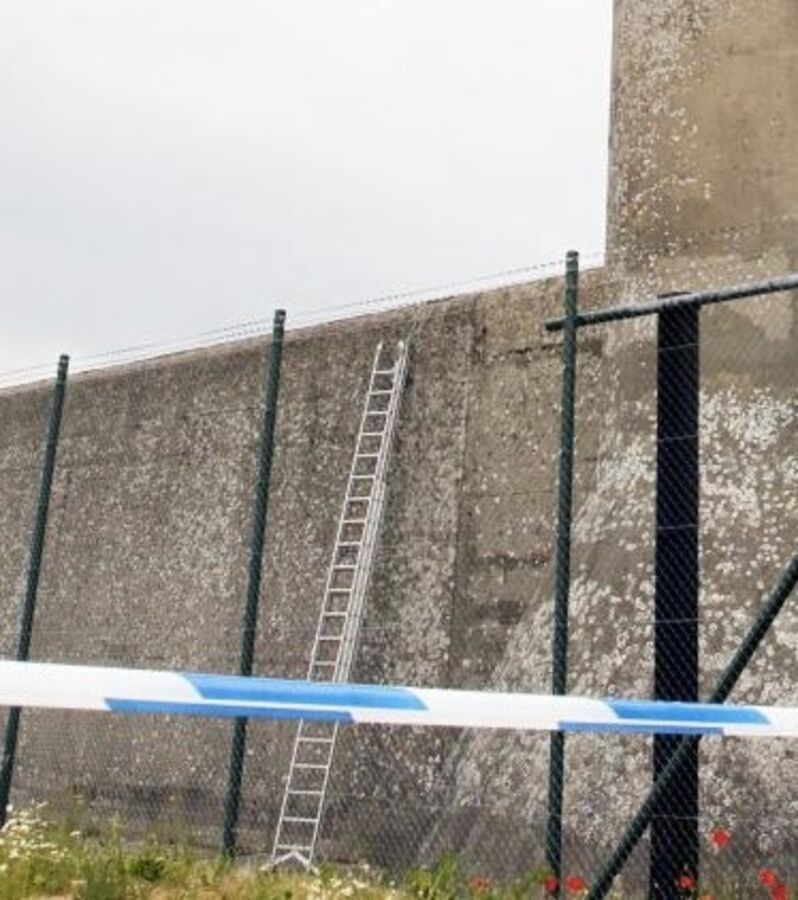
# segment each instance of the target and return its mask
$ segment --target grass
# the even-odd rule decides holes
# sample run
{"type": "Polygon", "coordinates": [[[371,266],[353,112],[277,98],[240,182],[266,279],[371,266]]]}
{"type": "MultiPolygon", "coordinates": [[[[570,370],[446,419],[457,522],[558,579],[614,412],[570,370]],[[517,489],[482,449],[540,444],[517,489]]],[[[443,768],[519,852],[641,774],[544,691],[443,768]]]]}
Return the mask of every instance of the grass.
{"type": "Polygon", "coordinates": [[[126,846],[113,828],[108,835],[86,838],[79,831],[46,821],[41,806],[14,814],[0,833],[0,900],[22,900],[26,898],[60,898],[64,900],[190,900],[298,900],[323,897],[331,900],[358,895],[367,900],[387,897],[389,891],[362,879],[335,877],[327,873],[315,878],[287,873],[274,873],[243,866],[234,866],[227,860],[201,858],[184,849],[150,840],[138,846],[126,846]]]}
{"type": "Polygon", "coordinates": [[[444,858],[434,869],[415,868],[397,883],[366,867],[323,867],[314,875],[272,871],[267,868],[232,864],[227,860],[204,858],[176,845],[160,843],[154,838],[134,847],[123,843],[118,830],[112,828],[108,834],[87,836],[70,826],[46,821],[43,805],[14,813],[0,833],[0,900],[58,898],[62,900],[266,900],[473,900],[520,900],[533,892],[539,896],[542,877],[535,873],[500,889],[481,878],[468,879],[460,873],[455,857],[444,858]]]}
{"type": "MultiPolygon", "coordinates": [[[[181,845],[152,838],[135,846],[122,841],[119,829],[85,834],[66,822],[47,822],[42,805],[13,814],[0,832],[0,900],[44,900],[51,897],[61,900],[351,900],[521,900],[551,896],[546,869],[535,870],[509,883],[497,884],[479,875],[467,876],[456,856],[446,856],[434,867],[413,869],[396,882],[367,866],[323,866],[313,875],[293,873],[200,856],[181,845]]],[[[746,896],[760,896],[778,900],[789,900],[792,894],[770,869],[761,869],[758,880],[751,874],[744,889],[739,886],[710,890],[687,887],[681,895],[692,900],[728,900],[746,896]]],[[[563,882],[566,897],[585,896],[587,885],[581,878],[570,877],[563,882]]],[[[627,896],[613,892],[612,898],[627,896]]]]}

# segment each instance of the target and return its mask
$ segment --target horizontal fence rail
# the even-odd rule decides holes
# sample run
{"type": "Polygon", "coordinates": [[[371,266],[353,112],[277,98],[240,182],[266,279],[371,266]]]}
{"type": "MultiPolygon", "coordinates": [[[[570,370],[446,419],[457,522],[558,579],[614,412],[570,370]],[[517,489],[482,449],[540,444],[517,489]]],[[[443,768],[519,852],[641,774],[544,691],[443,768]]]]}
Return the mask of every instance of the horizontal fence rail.
{"type": "Polygon", "coordinates": [[[609,699],[601,700],[582,697],[333,683],[74,665],[1,661],[0,666],[0,705],[101,711],[137,714],[162,714],[332,721],[344,724],[381,724],[550,731],[760,737],[798,737],[798,708],[609,699]]]}
{"type": "MultiPolygon", "coordinates": [[[[751,283],[698,292],[682,293],[677,295],[644,300],[631,304],[584,312],[574,317],[573,322],[576,328],[649,316],[678,309],[693,308],[785,292],[798,289],[798,273],[751,283]]],[[[551,333],[564,330],[567,319],[553,319],[545,322],[545,329],[551,333]]]]}

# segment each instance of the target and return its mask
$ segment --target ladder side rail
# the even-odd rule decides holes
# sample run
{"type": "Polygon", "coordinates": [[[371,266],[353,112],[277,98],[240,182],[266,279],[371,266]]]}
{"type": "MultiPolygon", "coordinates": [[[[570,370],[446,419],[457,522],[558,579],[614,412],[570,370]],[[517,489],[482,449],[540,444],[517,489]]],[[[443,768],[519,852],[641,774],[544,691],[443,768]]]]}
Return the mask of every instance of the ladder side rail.
{"type": "Polygon", "coordinates": [[[336,673],[336,681],[347,682],[353,664],[364,608],[376,539],[381,523],[385,491],[386,475],[398,407],[398,401],[403,388],[403,377],[404,347],[401,343],[393,368],[392,390],[389,402],[384,429],[374,473],[371,504],[368,522],[364,530],[362,548],[353,585],[351,615],[347,617],[339,669],[336,673]]]}
{"type": "MultiPolygon", "coordinates": [[[[356,594],[353,590],[351,610],[345,624],[340,666],[336,674],[336,681],[345,682],[349,680],[354,659],[357,641],[365,608],[365,600],[369,580],[371,559],[368,559],[369,565],[360,570],[361,575],[356,586],[356,594]]],[[[364,551],[368,552],[370,557],[375,542],[372,535],[376,536],[377,528],[371,527],[368,536],[364,535],[364,551]]],[[[375,522],[381,510],[381,497],[374,500],[375,515],[371,522],[375,522]]]]}
{"type": "MultiPolygon", "coordinates": [[[[349,605],[342,632],[341,650],[332,680],[340,683],[348,680],[351,669],[353,640],[356,636],[362,616],[362,611],[373,553],[375,530],[379,528],[381,497],[380,486],[383,482],[393,425],[392,419],[395,415],[395,399],[398,386],[397,376],[399,361],[399,355],[390,370],[391,384],[388,408],[379,412],[386,412],[377,455],[377,460],[371,479],[371,487],[368,504],[360,545],[352,581],[349,605]]],[[[355,471],[357,458],[360,454],[364,434],[368,428],[367,423],[374,411],[371,406],[378,373],[383,377],[388,376],[386,370],[380,368],[380,354],[377,355],[364,407],[364,411],[351,471],[355,471]]]]}
{"type": "MultiPolygon", "coordinates": [[[[339,658],[334,677],[337,682],[348,682],[354,661],[372,566],[373,553],[381,524],[386,494],[387,467],[394,434],[399,402],[403,390],[406,356],[403,344],[394,366],[388,412],[380,442],[372,487],[370,503],[362,536],[355,574],[353,579],[349,610],[345,623],[339,658]]],[[[314,850],[322,819],[328,781],[330,772],[325,773],[324,793],[319,802],[319,815],[314,832],[313,846],[314,850]]],[[[371,398],[367,397],[366,408],[371,398]]]]}
{"type": "Polygon", "coordinates": [[[406,373],[407,349],[403,342],[399,342],[397,355],[394,367],[393,390],[386,419],[384,436],[380,449],[378,462],[375,468],[375,481],[373,491],[373,513],[370,517],[367,527],[368,533],[364,533],[364,541],[362,558],[363,564],[358,566],[357,594],[353,596],[352,614],[347,619],[345,627],[346,635],[342,648],[341,673],[335,680],[347,681],[353,663],[359,636],[360,627],[364,611],[365,599],[371,572],[371,562],[381,524],[387,485],[387,465],[393,440],[399,405],[404,387],[406,373]]]}
{"type": "Polygon", "coordinates": [[[368,518],[363,532],[361,549],[355,574],[348,615],[344,623],[341,660],[335,681],[344,682],[348,680],[351,670],[353,647],[360,624],[364,607],[369,573],[371,566],[379,515],[381,511],[383,493],[380,482],[375,478],[368,518]]]}
{"type": "Polygon", "coordinates": [[[286,853],[279,853],[280,848],[286,846],[281,840],[286,819],[290,820],[288,809],[291,797],[299,789],[292,789],[297,768],[296,764],[300,745],[306,738],[302,732],[306,721],[300,720],[295,739],[289,775],[285,787],[271,854],[272,865],[276,865],[291,858],[295,858],[303,863],[307,870],[311,867],[317,841],[338,732],[338,722],[328,723],[330,728],[329,743],[326,753],[326,761],[317,763],[318,767],[324,770],[322,781],[318,788],[309,793],[316,795],[315,810],[307,810],[305,814],[309,821],[303,824],[308,825],[313,821],[313,830],[304,847],[306,848],[304,852],[294,849],[286,853]]]}
{"type": "Polygon", "coordinates": [[[404,342],[398,342],[398,352],[394,366],[393,384],[384,431],[375,472],[371,506],[369,512],[368,522],[364,530],[363,543],[353,586],[351,613],[346,619],[339,670],[336,674],[336,681],[344,682],[348,680],[354,660],[365,606],[365,600],[371,573],[373,555],[382,520],[387,489],[387,469],[395,433],[398,414],[406,374],[407,348],[404,342]]]}
{"type": "MultiPolygon", "coordinates": [[[[328,611],[331,592],[335,583],[336,565],[340,545],[345,532],[347,515],[355,482],[352,477],[356,467],[356,459],[363,441],[363,435],[367,428],[369,400],[377,382],[384,343],[379,342],[376,347],[362,415],[338,524],[332,556],[328,569],[326,582],[307,673],[307,680],[313,680],[325,623],[325,615],[328,611]]],[[[310,849],[306,857],[295,851],[280,855],[279,850],[285,818],[290,801],[297,761],[303,735],[304,720],[299,720],[294,738],[291,757],[272,848],[272,860],[274,864],[293,855],[303,860],[308,868],[311,863],[319,828],[329,772],[329,767],[334,751],[337,734],[337,725],[334,726],[329,750],[327,767],[320,791],[313,837],[309,843],[310,849]]],[[[344,626],[348,618],[355,578],[349,590],[350,597],[346,605],[346,616],[344,626]]],[[[340,658],[340,644],[333,673],[337,670],[340,658]]],[[[364,518],[369,522],[370,506],[364,518]]]]}
{"type": "Polygon", "coordinates": [[[365,602],[374,551],[381,521],[385,493],[383,480],[375,479],[374,494],[371,506],[369,520],[364,530],[361,559],[364,565],[358,566],[351,602],[350,613],[345,622],[340,676],[336,680],[347,682],[349,677],[360,627],[365,607],[365,602]]]}
{"type": "Polygon", "coordinates": [[[309,869],[315,855],[316,846],[319,836],[327,794],[327,790],[329,782],[335,748],[337,744],[338,728],[337,721],[332,727],[331,743],[329,749],[327,765],[324,774],[322,784],[320,788],[321,793],[317,800],[316,813],[312,837],[310,841],[310,848],[308,856],[308,867],[309,869]]]}
{"type": "MultiPolygon", "coordinates": [[[[347,515],[357,483],[364,479],[355,477],[358,458],[361,454],[365,435],[376,430],[367,425],[373,412],[371,402],[377,390],[381,395],[390,390],[389,401],[381,431],[368,497],[360,501],[366,505],[360,538],[346,604],[331,680],[342,682],[348,680],[355,653],[369,579],[373,554],[382,518],[386,493],[387,469],[407,368],[407,346],[399,341],[397,356],[390,370],[380,369],[383,345],[379,343],[376,350],[337,531],[308,671],[308,680],[313,680],[336,574],[341,546],[344,541],[347,515]],[[377,378],[390,376],[391,388],[377,387],[377,378]]],[[[315,812],[307,815],[307,825],[313,824],[312,836],[302,850],[281,844],[283,829],[292,819],[288,812],[305,722],[300,720],[295,737],[288,777],[286,783],[272,850],[272,864],[295,858],[307,869],[311,868],[320,831],[339,726],[333,723],[325,762],[320,767],[323,771],[322,783],[318,790],[315,812]],[[279,854],[281,845],[289,851],[279,854]]]]}
{"type": "MultiPolygon", "coordinates": [[[[307,680],[313,680],[314,670],[316,666],[324,623],[324,615],[327,609],[331,590],[335,585],[336,565],[339,546],[344,533],[346,515],[355,481],[352,477],[355,469],[355,461],[366,426],[368,411],[368,400],[376,380],[383,348],[383,343],[379,342],[376,348],[367,390],[363,413],[358,430],[358,434],[355,449],[350,467],[350,473],[347,481],[344,498],[337,528],[334,546],[326,581],[322,603],[313,644],[311,651],[307,675],[307,680]]],[[[335,680],[335,669],[330,680],[335,680]]]]}
{"type": "Polygon", "coordinates": [[[304,720],[300,720],[298,724],[293,743],[291,759],[289,764],[288,775],[285,784],[281,805],[274,836],[271,858],[273,863],[277,861],[278,857],[278,850],[283,826],[283,822],[289,800],[291,784],[295,770],[304,720]]]}

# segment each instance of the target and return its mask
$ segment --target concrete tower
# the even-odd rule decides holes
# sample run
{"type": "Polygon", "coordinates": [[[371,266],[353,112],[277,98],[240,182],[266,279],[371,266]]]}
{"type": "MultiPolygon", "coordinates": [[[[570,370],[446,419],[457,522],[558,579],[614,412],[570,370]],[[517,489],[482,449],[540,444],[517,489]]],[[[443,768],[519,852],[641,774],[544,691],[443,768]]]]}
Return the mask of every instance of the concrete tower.
{"type": "Polygon", "coordinates": [[[649,277],[654,288],[673,289],[794,269],[798,263],[798,57],[798,4],[787,0],[616,0],[608,225],[608,265],[619,275],[649,277]]]}

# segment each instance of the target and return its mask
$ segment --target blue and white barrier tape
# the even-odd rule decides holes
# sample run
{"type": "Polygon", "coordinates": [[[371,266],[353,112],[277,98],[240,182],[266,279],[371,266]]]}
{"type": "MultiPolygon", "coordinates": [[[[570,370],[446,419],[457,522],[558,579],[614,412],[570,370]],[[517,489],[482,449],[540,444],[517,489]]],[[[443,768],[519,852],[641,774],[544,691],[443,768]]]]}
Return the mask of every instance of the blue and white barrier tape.
{"type": "Polygon", "coordinates": [[[638,700],[598,700],[579,697],[313,682],[72,665],[0,661],[0,706],[9,706],[223,717],[280,718],[335,721],[345,725],[357,723],[578,732],[602,732],[713,735],[755,737],[798,737],[798,708],[788,708],[659,702],[638,700]]]}

